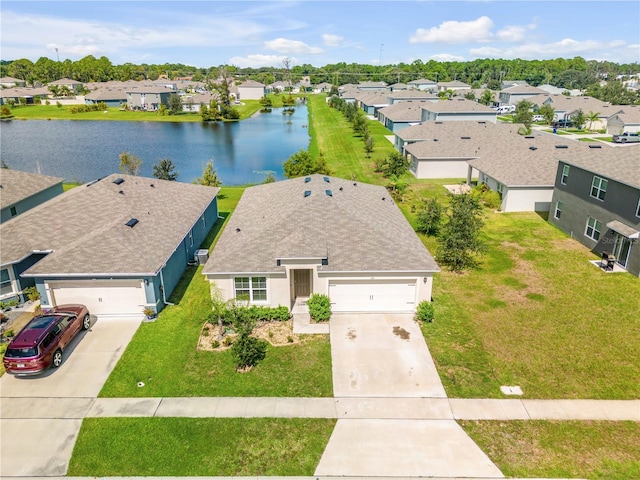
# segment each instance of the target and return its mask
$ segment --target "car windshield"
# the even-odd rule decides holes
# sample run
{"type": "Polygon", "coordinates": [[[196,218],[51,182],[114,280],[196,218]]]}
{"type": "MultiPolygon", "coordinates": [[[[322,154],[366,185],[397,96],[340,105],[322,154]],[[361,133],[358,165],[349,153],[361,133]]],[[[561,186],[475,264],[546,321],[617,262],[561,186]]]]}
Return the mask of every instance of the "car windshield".
{"type": "Polygon", "coordinates": [[[37,353],[37,348],[33,347],[34,348],[17,348],[7,349],[6,354],[5,352],[5,357],[12,358],[24,358],[37,356],[38,352],[37,353]]]}

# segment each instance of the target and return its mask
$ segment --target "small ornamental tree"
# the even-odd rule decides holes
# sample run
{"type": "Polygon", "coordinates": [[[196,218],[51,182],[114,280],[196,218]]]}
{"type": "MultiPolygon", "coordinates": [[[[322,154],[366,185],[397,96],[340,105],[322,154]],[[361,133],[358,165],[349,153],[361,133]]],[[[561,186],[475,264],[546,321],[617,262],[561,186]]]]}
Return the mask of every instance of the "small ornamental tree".
{"type": "Polygon", "coordinates": [[[119,155],[120,163],[119,168],[122,173],[131,175],[135,176],[139,175],[141,170],[142,164],[142,160],[137,156],[126,151],[124,151],[119,155]]]}
{"type": "Polygon", "coordinates": [[[213,160],[211,160],[205,165],[203,165],[203,173],[202,177],[197,177],[193,183],[206,186],[220,187],[222,185],[222,181],[217,177],[217,173],[213,166],[213,160]]]}
{"type": "Polygon", "coordinates": [[[175,170],[175,166],[170,158],[166,158],[162,159],[159,159],[157,164],[153,164],[153,176],[159,179],[173,181],[177,180],[179,173],[175,170]]]}
{"type": "Polygon", "coordinates": [[[168,105],[170,115],[174,115],[180,113],[182,110],[182,101],[180,96],[174,93],[169,96],[168,105]]]}
{"type": "Polygon", "coordinates": [[[405,157],[401,153],[397,151],[393,151],[386,157],[384,163],[382,167],[382,172],[383,176],[389,178],[393,176],[400,177],[408,170],[408,163],[405,157]]]}
{"type": "Polygon", "coordinates": [[[473,195],[467,194],[450,195],[450,212],[447,223],[443,227],[439,240],[437,255],[439,261],[453,271],[458,272],[477,266],[477,255],[484,251],[484,245],[479,235],[484,224],[482,216],[482,206],[479,200],[473,195]]]}
{"type": "Polygon", "coordinates": [[[287,178],[295,178],[316,173],[329,175],[331,174],[323,154],[321,151],[317,159],[312,158],[308,151],[302,149],[289,157],[283,164],[283,169],[284,173],[287,178]]]}
{"type": "Polygon", "coordinates": [[[543,115],[544,119],[547,124],[550,124],[553,120],[555,113],[553,106],[549,104],[545,104],[538,109],[538,114],[543,115]]]}
{"type": "Polygon", "coordinates": [[[432,236],[438,235],[440,231],[442,222],[443,212],[443,208],[436,198],[432,197],[417,214],[417,225],[416,230],[420,233],[432,236]]]}
{"type": "Polygon", "coordinates": [[[238,335],[231,348],[231,352],[234,358],[238,370],[246,370],[256,365],[266,357],[267,345],[266,341],[251,336],[256,324],[256,320],[251,316],[247,314],[247,310],[239,307],[234,303],[229,308],[229,314],[233,325],[238,335]]]}

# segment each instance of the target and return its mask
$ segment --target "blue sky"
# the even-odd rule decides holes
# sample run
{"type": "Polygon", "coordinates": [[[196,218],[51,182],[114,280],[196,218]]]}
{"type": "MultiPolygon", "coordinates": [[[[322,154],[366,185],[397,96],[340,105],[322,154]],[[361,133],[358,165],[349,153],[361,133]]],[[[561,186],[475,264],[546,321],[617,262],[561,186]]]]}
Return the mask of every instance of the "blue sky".
{"type": "Polygon", "coordinates": [[[115,64],[130,62],[151,64],[180,63],[201,67],[229,64],[241,67],[281,66],[283,58],[289,57],[294,65],[308,64],[320,66],[339,62],[373,64],[411,63],[415,60],[452,60],[469,61],[477,58],[538,59],[580,57],[622,63],[640,62],[640,5],[639,1],[471,1],[284,1],[204,1],[184,2],[162,1],[1,1],[0,8],[0,59],[7,60],[25,58],[35,61],[41,57],[77,60],[87,55],[106,56],[115,64]]]}

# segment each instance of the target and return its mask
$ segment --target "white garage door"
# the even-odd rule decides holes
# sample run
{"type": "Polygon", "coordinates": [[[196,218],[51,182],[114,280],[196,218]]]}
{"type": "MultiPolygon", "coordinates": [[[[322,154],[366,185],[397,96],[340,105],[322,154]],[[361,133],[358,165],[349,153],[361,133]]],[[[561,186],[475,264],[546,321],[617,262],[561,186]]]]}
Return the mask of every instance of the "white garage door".
{"type": "Polygon", "coordinates": [[[68,303],[79,303],[87,306],[91,314],[96,315],[141,316],[146,299],[142,281],[138,280],[105,280],[101,281],[57,282],[49,285],[53,306],[68,303]]]}
{"type": "Polygon", "coordinates": [[[337,280],[329,282],[329,295],[333,312],[406,312],[415,311],[416,281],[400,280],[369,280],[353,281],[337,280]]]}

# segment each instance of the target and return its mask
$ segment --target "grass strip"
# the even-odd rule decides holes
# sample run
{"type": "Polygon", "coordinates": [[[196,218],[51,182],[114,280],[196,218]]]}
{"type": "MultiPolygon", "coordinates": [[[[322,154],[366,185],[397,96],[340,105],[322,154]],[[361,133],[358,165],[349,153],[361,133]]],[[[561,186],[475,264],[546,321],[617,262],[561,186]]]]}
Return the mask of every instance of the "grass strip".
{"type": "Polygon", "coordinates": [[[113,477],[158,476],[312,476],[336,422],[332,419],[303,419],[175,418],[90,418],[84,420],[74,449],[68,472],[69,476],[113,477]]]}
{"type": "Polygon", "coordinates": [[[500,469],[507,477],[530,478],[582,478],[614,480],[640,479],[640,422],[574,421],[529,421],[460,421],[462,427],[500,469]]]}

